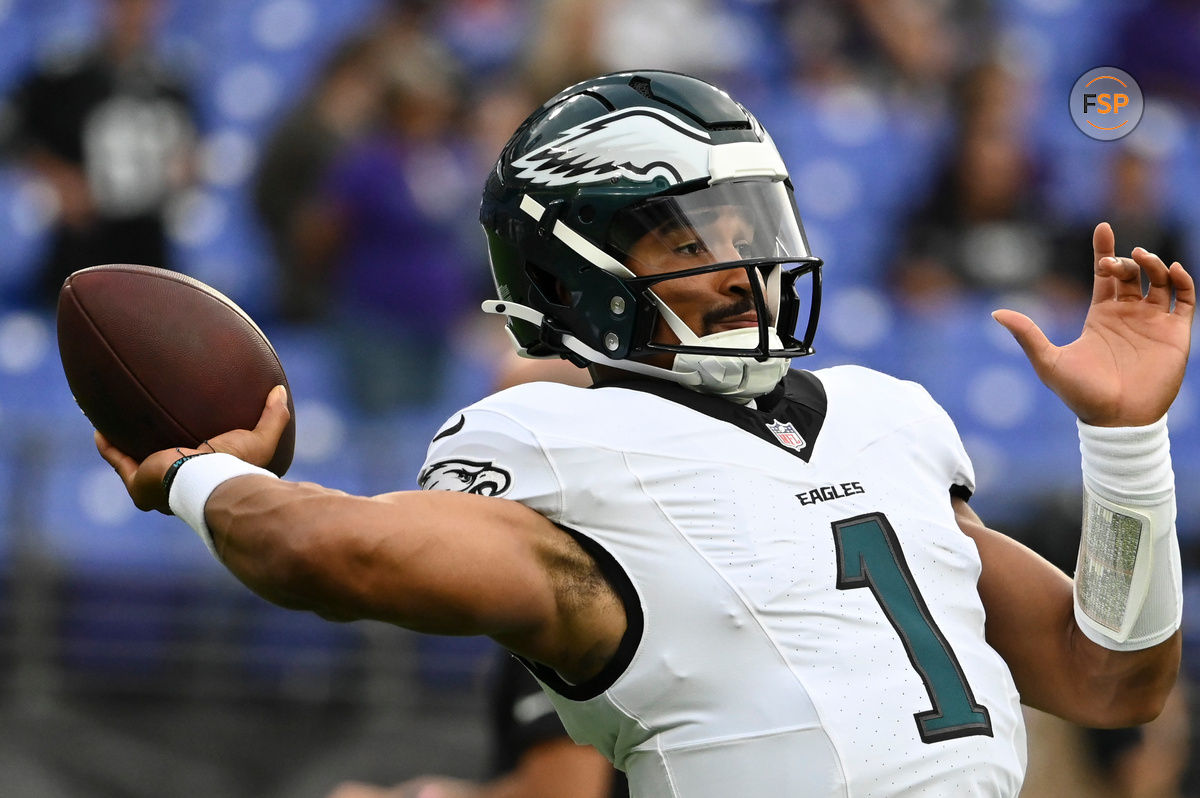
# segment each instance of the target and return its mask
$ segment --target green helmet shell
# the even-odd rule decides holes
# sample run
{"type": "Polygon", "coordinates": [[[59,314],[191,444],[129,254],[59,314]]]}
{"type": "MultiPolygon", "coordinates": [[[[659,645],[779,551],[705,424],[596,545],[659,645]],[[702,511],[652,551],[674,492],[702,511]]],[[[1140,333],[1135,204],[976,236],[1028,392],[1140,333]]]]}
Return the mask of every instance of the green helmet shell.
{"type": "MultiPolygon", "coordinates": [[[[625,210],[656,197],[682,195],[737,176],[736,163],[727,176],[712,152],[739,154],[745,150],[719,146],[739,143],[770,163],[768,178],[787,184],[789,201],[791,188],[774,146],[753,115],[718,87],[686,75],[660,71],[630,71],[601,76],[566,88],[530,115],[510,139],[486,182],[480,212],[499,301],[533,309],[542,316],[540,323],[509,315],[508,329],[521,352],[534,357],[563,356],[582,365],[588,360],[563,346],[563,336],[573,336],[589,348],[617,361],[644,353],[658,314],[644,291],[626,283],[631,276],[609,244],[614,220],[625,210]]],[[[806,342],[791,349],[788,356],[807,354],[816,322],[811,316],[806,342]]],[[[795,308],[784,308],[779,316],[795,325],[795,308]]],[[[806,257],[812,270],[819,269],[819,259],[806,257]]]]}

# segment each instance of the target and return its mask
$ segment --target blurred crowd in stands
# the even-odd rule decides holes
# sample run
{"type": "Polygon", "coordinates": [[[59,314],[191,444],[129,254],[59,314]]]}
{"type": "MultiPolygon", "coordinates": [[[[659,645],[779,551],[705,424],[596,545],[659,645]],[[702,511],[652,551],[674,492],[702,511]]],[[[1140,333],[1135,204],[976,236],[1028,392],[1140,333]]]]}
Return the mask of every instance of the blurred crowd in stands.
{"type": "MultiPolygon", "coordinates": [[[[1073,427],[986,313],[992,307],[1017,304],[1062,337],[1077,329],[1090,294],[1090,231],[1097,220],[1112,221],[1121,255],[1138,244],[1200,272],[1200,6],[1189,0],[726,0],[299,0],[0,0],[0,313],[0,371],[8,364],[5,318],[51,320],[57,288],[70,271],[98,263],[135,262],[178,269],[214,285],[245,307],[277,342],[293,380],[299,422],[298,468],[339,470],[348,491],[410,488],[427,438],[447,412],[493,388],[510,357],[500,324],[477,311],[492,289],[476,213],[483,179],[511,130],[539,103],[576,80],[621,68],[654,67],[691,73],[725,86],[762,119],[788,162],[812,249],[825,259],[826,306],[811,368],[852,361],[923,381],[956,418],[979,472],[981,513],[1073,571],[1079,479],[1073,427]],[[1073,126],[1066,107],[1071,85],[1085,70],[1109,63],[1131,72],[1147,97],[1144,117],[1134,133],[1116,142],[1092,141],[1073,126]]],[[[1166,718],[1146,732],[1083,733],[1037,718],[1032,727],[1054,745],[1033,752],[1029,795],[1198,795],[1196,774],[1187,774],[1189,713],[1184,689],[1166,718]],[[1100,764],[1079,771],[1041,764],[1062,751],[1100,764]]],[[[1189,595],[1188,629],[1196,627],[1200,507],[1186,480],[1200,474],[1200,392],[1190,378],[1172,416],[1189,595]]],[[[23,383],[6,379],[0,389],[0,425],[11,396],[23,383]]],[[[1200,676],[1200,650],[1187,647],[1187,675],[1200,676]]]]}

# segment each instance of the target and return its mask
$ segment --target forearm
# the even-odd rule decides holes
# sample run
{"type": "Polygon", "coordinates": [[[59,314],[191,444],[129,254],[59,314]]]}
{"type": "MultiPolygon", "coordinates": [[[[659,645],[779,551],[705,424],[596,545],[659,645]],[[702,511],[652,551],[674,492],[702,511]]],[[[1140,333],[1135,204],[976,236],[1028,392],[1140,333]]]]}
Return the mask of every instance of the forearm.
{"type": "Polygon", "coordinates": [[[352,620],[366,616],[367,609],[347,573],[346,560],[355,557],[349,547],[354,541],[340,531],[336,519],[349,510],[340,506],[354,498],[311,483],[296,483],[255,476],[241,476],[222,483],[207,500],[204,511],[217,557],[237,578],[262,597],[284,607],[311,611],[333,620],[352,620]]]}
{"type": "Polygon", "coordinates": [[[540,652],[545,620],[556,617],[557,594],[543,563],[549,558],[560,562],[570,539],[545,519],[516,502],[445,491],[409,491],[374,497],[355,496],[309,483],[286,482],[228,455],[202,454],[183,462],[170,486],[170,508],[209,542],[214,554],[246,585],[270,601],[290,608],[310,610],[335,620],[375,619],[425,633],[460,635],[486,634],[540,652]]]}
{"type": "Polygon", "coordinates": [[[1106,691],[1099,684],[1094,687],[1109,699],[1117,716],[1123,706],[1146,706],[1147,720],[1157,715],[1178,673],[1181,645],[1179,629],[1182,611],[1181,564],[1175,526],[1174,483],[1165,418],[1143,427],[1098,428],[1079,423],[1085,503],[1080,548],[1073,588],[1073,615],[1077,625],[1072,635],[1075,651],[1093,663],[1092,671],[1115,686],[1106,691]]]}
{"type": "Polygon", "coordinates": [[[1067,575],[1027,547],[983,525],[965,502],[955,499],[960,526],[975,541],[984,567],[977,586],[987,612],[986,633],[988,642],[1007,661],[1023,703],[1088,727],[1118,727],[1138,724],[1154,717],[1160,710],[1179,668],[1180,637],[1178,633],[1154,647],[1131,651],[1116,651],[1094,644],[1077,625],[1074,612],[1073,583],[1067,575]]]}
{"type": "Polygon", "coordinates": [[[1069,645],[1073,664],[1070,671],[1073,676],[1070,687],[1079,697],[1075,704],[1082,709],[1076,716],[1067,718],[1081,725],[1097,728],[1121,728],[1148,722],[1159,715],[1178,675],[1181,655],[1181,633],[1177,630],[1165,641],[1149,648],[1132,651],[1115,651],[1095,644],[1073,623],[1069,645]]]}
{"type": "Polygon", "coordinates": [[[1133,427],[1094,427],[1079,423],[1084,499],[1081,540],[1075,578],[1075,616],[1087,637],[1101,646],[1117,650],[1139,650],[1162,642],[1179,628],[1182,612],[1182,585],[1180,556],[1176,531],[1174,479],[1165,417],[1149,425],[1133,427]]]}
{"type": "Polygon", "coordinates": [[[488,618],[445,577],[466,566],[469,558],[435,531],[440,520],[439,501],[453,495],[409,491],[377,498],[356,496],[310,483],[298,483],[259,477],[237,477],[218,486],[206,501],[205,513],[219,560],[242,581],[262,597],[289,608],[308,610],[333,620],[375,619],[423,632],[442,634],[488,634],[488,618]]]}

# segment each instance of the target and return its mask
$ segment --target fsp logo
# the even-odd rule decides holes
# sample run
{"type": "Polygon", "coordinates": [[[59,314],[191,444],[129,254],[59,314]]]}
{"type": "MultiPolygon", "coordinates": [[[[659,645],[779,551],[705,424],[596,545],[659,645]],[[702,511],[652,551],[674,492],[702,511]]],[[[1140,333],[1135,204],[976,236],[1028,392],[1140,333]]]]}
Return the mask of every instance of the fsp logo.
{"type": "Polygon", "coordinates": [[[1100,140],[1113,140],[1123,137],[1133,130],[1140,120],[1143,109],[1143,100],[1140,88],[1136,82],[1126,71],[1113,67],[1098,67],[1083,74],[1076,82],[1072,90],[1070,100],[1070,111],[1073,121],[1080,130],[1092,138],[1100,140]]]}
{"type": "MultiPolygon", "coordinates": [[[[1128,94],[1120,92],[1111,93],[1084,93],[1083,112],[1086,116],[1090,109],[1095,109],[1100,114],[1118,114],[1123,106],[1128,105],[1130,99],[1128,94]]],[[[1122,87],[1127,87],[1125,83],[1118,78],[1106,75],[1095,78],[1089,82],[1088,87],[1100,80],[1112,80],[1120,83],[1122,87]]],[[[1090,123],[1102,130],[1116,129],[1128,123],[1125,119],[1113,128],[1106,128],[1090,123]]]]}

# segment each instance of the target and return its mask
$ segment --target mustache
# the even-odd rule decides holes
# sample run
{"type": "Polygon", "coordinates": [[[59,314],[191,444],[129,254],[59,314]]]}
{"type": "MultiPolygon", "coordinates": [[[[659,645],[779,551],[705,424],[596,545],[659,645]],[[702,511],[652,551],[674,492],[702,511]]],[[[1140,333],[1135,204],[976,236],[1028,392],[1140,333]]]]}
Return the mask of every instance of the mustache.
{"type": "Polygon", "coordinates": [[[752,296],[746,295],[732,304],[706,312],[702,318],[702,322],[706,335],[711,332],[712,327],[728,319],[742,315],[757,310],[752,296]]]}

